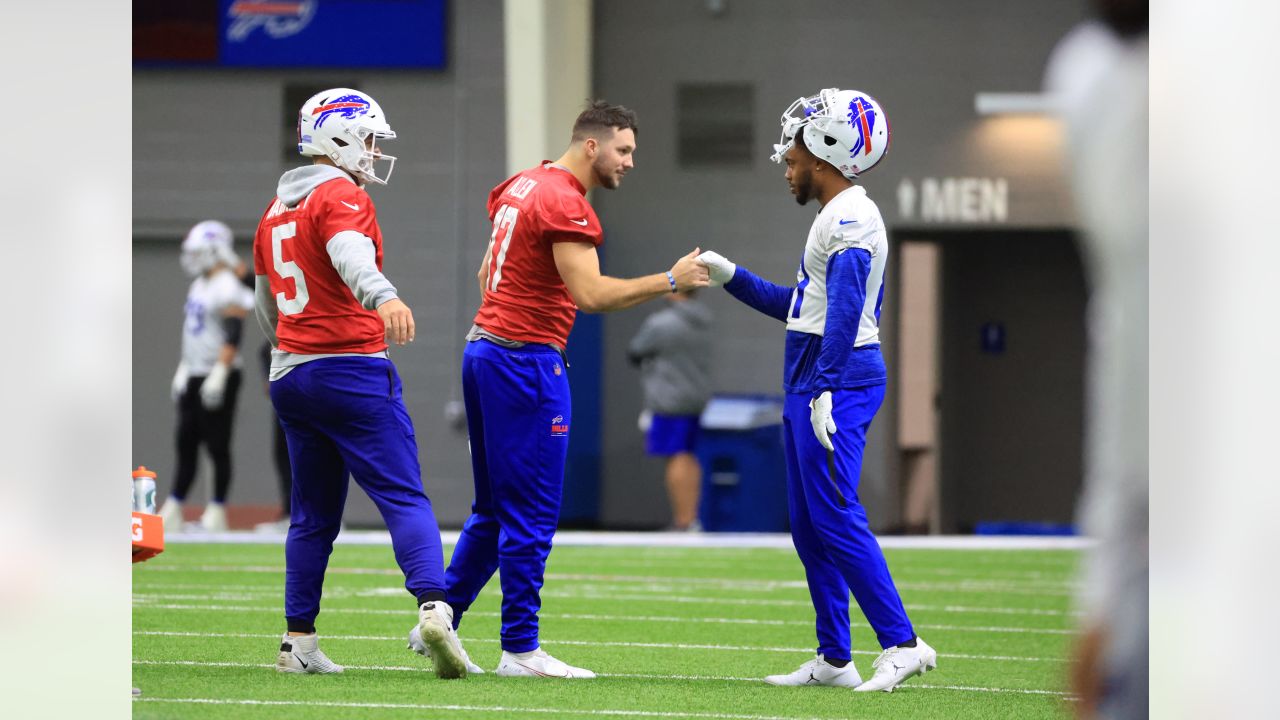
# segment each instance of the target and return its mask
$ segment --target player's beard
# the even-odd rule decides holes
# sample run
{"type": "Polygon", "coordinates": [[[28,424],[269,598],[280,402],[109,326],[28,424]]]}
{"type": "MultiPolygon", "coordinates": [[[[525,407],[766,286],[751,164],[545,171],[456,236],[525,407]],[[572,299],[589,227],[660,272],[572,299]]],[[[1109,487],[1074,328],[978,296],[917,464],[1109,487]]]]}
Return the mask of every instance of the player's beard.
{"type": "Polygon", "coordinates": [[[616,189],[620,184],[620,178],[616,171],[618,167],[611,169],[608,168],[602,158],[597,158],[592,165],[592,170],[599,186],[609,189],[616,189]]]}
{"type": "Polygon", "coordinates": [[[798,178],[791,183],[795,193],[795,198],[798,204],[802,206],[807,204],[812,196],[812,176],[806,176],[803,178],[798,178]]]}

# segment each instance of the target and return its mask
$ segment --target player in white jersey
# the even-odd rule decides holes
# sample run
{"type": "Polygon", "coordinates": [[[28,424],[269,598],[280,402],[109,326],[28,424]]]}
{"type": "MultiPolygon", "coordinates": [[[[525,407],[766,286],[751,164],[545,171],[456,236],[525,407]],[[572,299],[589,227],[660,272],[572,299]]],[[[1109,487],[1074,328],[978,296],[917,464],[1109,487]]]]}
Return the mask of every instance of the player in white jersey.
{"type": "Polygon", "coordinates": [[[194,225],[182,244],[181,266],[192,279],[185,304],[181,359],[172,381],[171,392],[179,413],[176,436],[177,460],[173,489],[160,511],[168,528],[182,528],[182,507],[195,479],[199,447],[203,443],[214,466],[214,491],[200,521],[206,530],[225,530],[227,526],[224,506],[232,475],[230,446],[233,417],[241,379],[239,347],[244,317],[254,308],[254,293],[243,284],[232,269],[240,263],[232,248],[232,233],[224,223],[210,220],[194,225]]]}
{"type": "Polygon", "coordinates": [[[827,89],[794,102],[782,116],[782,138],[772,159],[787,164],[786,179],[801,206],[816,198],[822,207],[811,226],[794,287],[778,286],[710,251],[698,259],[708,266],[713,284],[721,283],[735,298],[786,324],[784,432],[790,519],[794,544],[803,563],[816,615],[817,656],[790,673],[765,677],[773,685],[821,685],[888,692],[907,679],[936,667],[936,652],[916,636],[856,492],[868,427],[885,397],[886,372],[878,332],[888,242],[879,209],[852,180],[875,165],[888,150],[889,123],[878,103],[864,92],[827,89]],[[852,662],[848,598],[851,591],[884,649],[869,680],[863,682],[852,662]]]}

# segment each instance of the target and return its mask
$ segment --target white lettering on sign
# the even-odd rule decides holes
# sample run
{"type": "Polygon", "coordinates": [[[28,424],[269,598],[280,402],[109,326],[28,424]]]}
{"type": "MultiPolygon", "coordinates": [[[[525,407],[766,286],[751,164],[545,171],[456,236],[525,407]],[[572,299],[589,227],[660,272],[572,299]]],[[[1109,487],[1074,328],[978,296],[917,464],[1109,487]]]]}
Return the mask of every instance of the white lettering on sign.
{"type": "Polygon", "coordinates": [[[924,222],[949,223],[1003,223],[1008,221],[1008,184],[1006,178],[926,178],[921,181],[918,195],[913,183],[906,178],[901,181],[897,190],[900,217],[905,220],[918,219],[924,222]]]}
{"type": "Polygon", "coordinates": [[[897,191],[899,206],[899,215],[905,219],[910,219],[914,217],[915,211],[916,191],[914,186],[910,180],[904,178],[899,185],[897,191]]]}

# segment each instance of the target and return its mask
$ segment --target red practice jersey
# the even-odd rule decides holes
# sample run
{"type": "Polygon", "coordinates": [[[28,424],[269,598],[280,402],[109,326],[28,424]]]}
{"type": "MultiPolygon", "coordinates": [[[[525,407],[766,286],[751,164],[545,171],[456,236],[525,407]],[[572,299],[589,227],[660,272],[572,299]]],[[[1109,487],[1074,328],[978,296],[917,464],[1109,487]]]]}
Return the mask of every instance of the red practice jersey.
{"type": "Polygon", "coordinates": [[[278,307],[277,337],[279,350],[298,354],[375,353],[386,349],[384,324],[376,312],[363,308],[334,267],[326,248],[328,241],[341,231],[355,231],[372,239],[375,248],[377,268],[381,271],[383,258],[382,239],[373,204],[365,190],[341,177],[319,184],[297,207],[289,208],[277,197],[267,209],[259,224],[254,241],[254,274],[267,276],[278,307]]]}
{"type": "Polygon", "coordinates": [[[557,269],[552,246],[560,242],[581,242],[599,246],[603,240],[602,229],[593,209],[586,199],[584,186],[570,173],[545,161],[541,165],[517,174],[496,187],[489,196],[488,211],[493,225],[491,250],[488,259],[488,282],[474,324],[494,334],[511,340],[566,346],[577,308],[557,269]]]}

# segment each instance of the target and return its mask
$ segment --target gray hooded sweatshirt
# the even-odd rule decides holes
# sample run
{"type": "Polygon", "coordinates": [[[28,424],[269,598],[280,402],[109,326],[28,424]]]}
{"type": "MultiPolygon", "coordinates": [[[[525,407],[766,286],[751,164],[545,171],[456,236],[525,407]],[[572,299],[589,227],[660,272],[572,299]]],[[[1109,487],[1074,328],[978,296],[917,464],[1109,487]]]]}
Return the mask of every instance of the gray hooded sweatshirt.
{"type": "MultiPolygon", "coordinates": [[[[374,310],[381,304],[398,297],[396,287],[377,269],[375,248],[372,239],[354,231],[342,231],[326,241],[326,249],[336,271],[361,305],[367,309],[374,310]]],[[[269,380],[278,380],[299,364],[320,358],[344,356],[352,353],[307,355],[285,352],[278,349],[275,331],[278,315],[276,300],[270,290],[267,275],[257,275],[255,281],[256,313],[259,323],[273,346],[269,380]]],[[[287,207],[295,207],[321,184],[336,179],[354,182],[346,172],[328,165],[309,165],[284,172],[278,183],[277,196],[287,207]]],[[[366,354],[366,356],[387,357],[387,351],[366,354]]]]}
{"type": "Polygon", "coordinates": [[[711,397],[710,367],[711,338],[709,333],[712,317],[710,310],[696,299],[675,302],[648,317],[630,343],[628,350],[629,359],[641,369],[645,409],[657,414],[676,415],[699,415],[711,397]]]}

